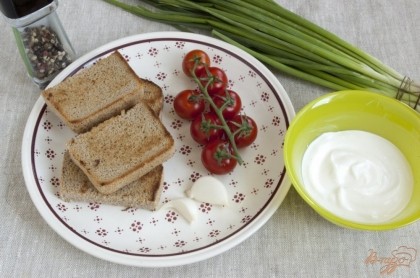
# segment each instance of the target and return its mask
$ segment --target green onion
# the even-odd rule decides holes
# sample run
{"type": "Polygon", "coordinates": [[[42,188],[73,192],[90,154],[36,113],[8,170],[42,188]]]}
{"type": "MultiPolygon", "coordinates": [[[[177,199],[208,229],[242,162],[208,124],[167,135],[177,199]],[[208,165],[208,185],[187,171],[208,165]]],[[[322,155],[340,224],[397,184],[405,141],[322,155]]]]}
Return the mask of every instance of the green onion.
{"type": "Polygon", "coordinates": [[[126,4],[116,0],[103,0],[141,17],[169,24],[183,31],[202,29],[210,31],[212,35],[238,47],[252,55],[273,69],[334,90],[355,89],[360,89],[372,91],[396,98],[420,113],[420,84],[401,74],[371,55],[345,41],[334,34],[326,30],[270,0],[200,0],[196,1],[184,0],[142,0],[138,6],[126,4]]]}

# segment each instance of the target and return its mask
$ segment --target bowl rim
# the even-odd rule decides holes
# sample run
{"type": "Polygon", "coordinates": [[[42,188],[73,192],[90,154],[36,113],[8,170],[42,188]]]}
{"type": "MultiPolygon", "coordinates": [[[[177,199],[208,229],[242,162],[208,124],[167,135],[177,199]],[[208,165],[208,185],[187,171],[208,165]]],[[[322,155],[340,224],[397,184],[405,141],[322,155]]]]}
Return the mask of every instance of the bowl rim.
{"type": "Polygon", "coordinates": [[[392,223],[386,223],[370,224],[355,222],[342,218],[327,210],[316,202],[313,199],[303,188],[300,184],[294,172],[290,170],[292,162],[288,143],[296,125],[307,111],[312,109],[317,106],[318,103],[325,102],[326,99],[334,99],[337,97],[343,98],[349,96],[357,95],[365,97],[368,96],[372,98],[379,98],[382,103],[386,103],[387,105],[396,106],[410,117],[414,117],[420,119],[420,114],[408,105],[391,97],[374,92],[362,90],[343,90],[325,94],[315,99],[310,102],[297,112],[295,117],[291,122],[285,136],[283,152],[284,152],[284,159],[286,170],[294,188],[305,202],[316,212],[325,219],[336,225],[346,228],[349,228],[358,230],[379,231],[391,230],[401,228],[420,220],[420,211],[417,213],[403,220],[392,223]]]}

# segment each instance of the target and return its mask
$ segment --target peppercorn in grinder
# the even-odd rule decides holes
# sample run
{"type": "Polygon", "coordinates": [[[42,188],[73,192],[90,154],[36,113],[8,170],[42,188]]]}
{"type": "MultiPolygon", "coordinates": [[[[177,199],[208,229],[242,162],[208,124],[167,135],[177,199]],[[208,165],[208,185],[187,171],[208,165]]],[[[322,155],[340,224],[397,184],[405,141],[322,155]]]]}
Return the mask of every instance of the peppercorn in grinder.
{"type": "Polygon", "coordinates": [[[28,74],[40,89],[44,89],[54,77],[74,60],[75,56],[75,52],[65,32],[56,12],[58,5],[57,0],[0,0],[0,8],[7,22],[12,28],[20,54],[26,67],[28,74]]]}

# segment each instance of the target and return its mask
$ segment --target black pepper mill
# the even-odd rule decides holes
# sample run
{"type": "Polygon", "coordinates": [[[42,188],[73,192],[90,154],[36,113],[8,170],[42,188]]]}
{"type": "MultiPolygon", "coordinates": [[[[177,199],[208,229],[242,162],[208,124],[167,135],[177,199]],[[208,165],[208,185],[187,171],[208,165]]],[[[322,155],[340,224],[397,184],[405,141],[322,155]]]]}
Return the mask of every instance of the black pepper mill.
{"type": "Polygon", "coordinates": [[[58,5],[57,0],[0,0],[0,9],[4,15],[7,22],[11,25],[20,54],[27,69],[29,75],[39,88],[44,89],[57,74],[74,60],[75,56],[74,50],[64,30],[56,12],[58,5]]]}

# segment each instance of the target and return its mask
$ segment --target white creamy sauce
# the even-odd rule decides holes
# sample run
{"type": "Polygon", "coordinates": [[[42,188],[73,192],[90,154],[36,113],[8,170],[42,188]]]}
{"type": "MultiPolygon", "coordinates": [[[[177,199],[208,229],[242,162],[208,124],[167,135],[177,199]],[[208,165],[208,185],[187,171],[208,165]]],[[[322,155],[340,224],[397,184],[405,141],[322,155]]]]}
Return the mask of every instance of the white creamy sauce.
{"type": "Polygon", "coordinates": [[[414,181],[411,168],[406,159],[397,147],[387,140],[369,132],[354,130],[335,132],[327,132],[315,139],[308,147],[304,155],[302,163],[302,173],[303,183],[307,191],[314,199],[318,203],[327,210],[346,219],[362,223],[375,223],[386,222],[402,211],[410,200],[412,194],[414,181]]]}

